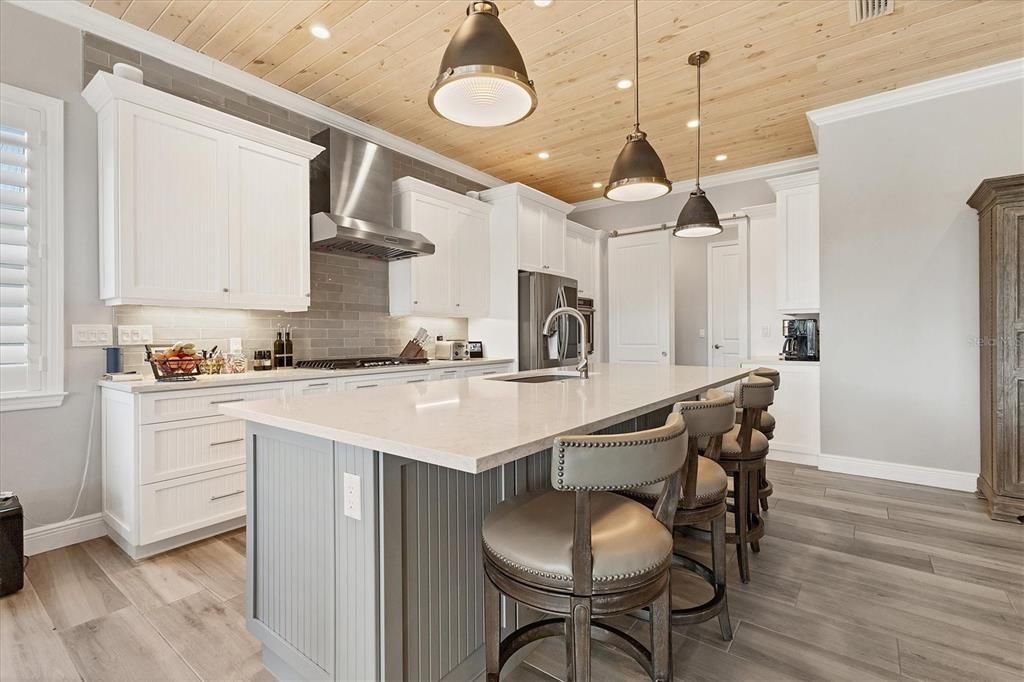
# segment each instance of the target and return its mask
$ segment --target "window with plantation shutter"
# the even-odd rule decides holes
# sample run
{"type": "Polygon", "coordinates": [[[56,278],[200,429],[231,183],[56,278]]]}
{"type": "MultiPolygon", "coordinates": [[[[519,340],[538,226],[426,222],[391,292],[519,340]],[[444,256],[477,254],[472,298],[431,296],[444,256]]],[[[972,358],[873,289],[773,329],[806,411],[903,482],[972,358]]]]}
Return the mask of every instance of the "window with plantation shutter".
{"type": "Polygon", "coordinates": [[[63,313],[62,309],[63,169],[63,106],[61,101],[0,82],[0,411],[58,406],[63,398],[63,313]]]}

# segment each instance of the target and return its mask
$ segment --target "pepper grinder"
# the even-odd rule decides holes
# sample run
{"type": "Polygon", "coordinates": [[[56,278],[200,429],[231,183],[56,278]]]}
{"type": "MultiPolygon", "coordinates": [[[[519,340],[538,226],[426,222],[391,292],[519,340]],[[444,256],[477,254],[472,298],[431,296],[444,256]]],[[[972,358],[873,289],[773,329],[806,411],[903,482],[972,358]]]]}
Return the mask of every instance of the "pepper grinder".
{"type": "Polygon", "coordinates": [[[284,367],[293,367],[294,363],[293,348],[293,343],[291,336],[290,325],[285,327],[284,344],[284,367]]]}

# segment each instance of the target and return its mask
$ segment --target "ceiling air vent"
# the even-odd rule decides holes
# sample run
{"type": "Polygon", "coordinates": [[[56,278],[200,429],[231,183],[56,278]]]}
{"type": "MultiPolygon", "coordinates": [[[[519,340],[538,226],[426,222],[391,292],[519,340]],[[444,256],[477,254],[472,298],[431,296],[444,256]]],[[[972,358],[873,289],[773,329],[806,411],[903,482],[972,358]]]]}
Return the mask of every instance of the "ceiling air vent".
{"type": "Polygon", "coordinates": [[[894,10],[895,0],[850,0],[849,4],[850,10],[850,22],[852,26],[884,15],[892,14],[894,10]]]}

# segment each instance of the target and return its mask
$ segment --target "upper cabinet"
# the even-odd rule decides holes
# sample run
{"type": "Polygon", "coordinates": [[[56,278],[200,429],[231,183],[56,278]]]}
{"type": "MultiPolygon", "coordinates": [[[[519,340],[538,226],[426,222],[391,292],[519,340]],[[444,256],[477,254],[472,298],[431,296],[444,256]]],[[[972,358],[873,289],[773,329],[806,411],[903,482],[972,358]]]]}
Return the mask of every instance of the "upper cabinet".
{"type": "Polygon", "coordinates": [[[389,288],[390,312],[394,315],[418,314],[430,316],[487,317],[490,305],[490,245],[489,218],[491,206],[479,201],[407,176],[394,182],[394,218],[397,226],[423,234],[435,245],[435,254],[396,261],[389,263],[389,288]]]}
{"type": "Polygon", "coordinates": [[[503,221],[512,220],[516,231],[518,252],[518,269],[561,275],[567,274],[566,215],[575,207],[519,183],[514,183],[480,193],[481,199],[496,206],[497,212],[503,216],[503,221]]]}
{"type": "Polygon", "coordinates": [[[776,193],[777,224],[776,229],[776,294],[778,311],[789,314],[816,313],[820,311],[819,283],[819,196],[818,171],[813,171],[769,180],[769,184],[776,193]]]}
{"type": "Polygon", "coordinates": [[[98,73],[82,93],[99,115],[100,298],[108,305],[139,304],[285,310],[305,310],[310,305],[308,163],[321,150],[319,146],[107,73],[98,73]]]}
{"type": "Polygon", "coordinates": [[[577,223],[569,221],[567,225],[567,233],[565,245],[566,253],[566,276],[577,281],[578,295],[590,298],[595,298],[597,294],[597,278],[599,254],[597,233],[592,229],[577,223]]]}

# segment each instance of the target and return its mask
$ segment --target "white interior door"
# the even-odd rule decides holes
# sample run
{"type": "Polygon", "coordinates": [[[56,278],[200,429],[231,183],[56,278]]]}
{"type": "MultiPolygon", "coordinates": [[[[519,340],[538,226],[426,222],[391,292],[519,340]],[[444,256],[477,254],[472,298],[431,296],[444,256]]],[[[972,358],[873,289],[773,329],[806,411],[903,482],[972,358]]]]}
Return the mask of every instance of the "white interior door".
{"type": "Polygon", "coordinates": [[[708,282],[709,350],[708,357],[710,366],[721,367],[738,367],[741,360],[741,314],[740,307],[741,267],[740,246],[735,242],[708,243],[708,282]]]}
{"type": "Polygon", "coordinates": [[[674,360],[673,341],[674,331],[673,288],[671,265],[671,233],[666,230],[616,237],[608,240],[609,344],[609,362],[617,363],[671,364],[674,360]]]}

